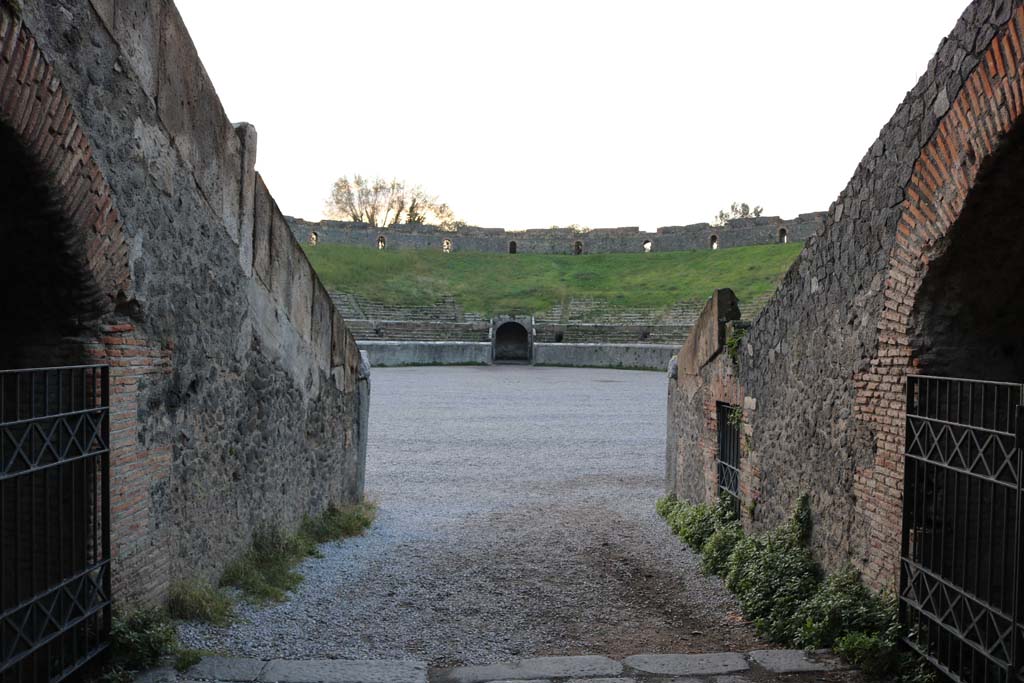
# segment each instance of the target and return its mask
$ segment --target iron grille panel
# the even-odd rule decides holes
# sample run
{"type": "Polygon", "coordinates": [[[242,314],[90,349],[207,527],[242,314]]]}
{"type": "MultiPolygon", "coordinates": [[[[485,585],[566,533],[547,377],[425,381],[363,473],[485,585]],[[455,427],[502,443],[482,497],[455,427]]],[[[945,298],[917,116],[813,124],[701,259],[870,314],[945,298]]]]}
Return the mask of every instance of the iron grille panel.
{"type": "Polygon", "coordinates": [[[8,371],[0,371],[0,577],[0,682],[45,683],[60,681],[77,671],[107,648],[110,625],[109,460],[109,369],[103,365],[8,371]]]}
{"type": "Polygon", "coordinates": [[[740,472],[740,426],[736,416],[740,408],[730,404],[719,402],[716,407],[718,443],[716,466],[719,496],[725,495],[734,503],[734,511],[738,517],[740,506],[739,486],[740,472]]]}
{"type": "Polygon", "coordinates": [[[1021,517],[1022,505],[1021,454],[1019,443],[1022,385],[914,375],[908,378],[900,600],[901,617],[909,632],[905,642],[955,681],[1005,683],[1020,680],[1024,638],[1021,626],[1021,517]]]}

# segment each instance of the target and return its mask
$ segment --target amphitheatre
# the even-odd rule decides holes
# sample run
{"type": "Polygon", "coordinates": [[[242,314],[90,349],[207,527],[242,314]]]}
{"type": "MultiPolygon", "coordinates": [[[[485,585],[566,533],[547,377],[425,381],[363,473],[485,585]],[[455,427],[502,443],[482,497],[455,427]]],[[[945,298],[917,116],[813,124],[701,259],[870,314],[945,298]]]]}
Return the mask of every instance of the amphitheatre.
{"type": "Polygon", "coordinates": [[[1024,679],[1024,368],[1020,312],[1024,159],[1024,0],[972,0],[826,211],[662,227],[515,229],[305,220],[285,214],[260,170],[255,126],[230,120],[185,22],[172,0],[0,1],[0,312],[0,682],[211,683],[693,683],[936,681],[1013,683],[1024,679]]]}

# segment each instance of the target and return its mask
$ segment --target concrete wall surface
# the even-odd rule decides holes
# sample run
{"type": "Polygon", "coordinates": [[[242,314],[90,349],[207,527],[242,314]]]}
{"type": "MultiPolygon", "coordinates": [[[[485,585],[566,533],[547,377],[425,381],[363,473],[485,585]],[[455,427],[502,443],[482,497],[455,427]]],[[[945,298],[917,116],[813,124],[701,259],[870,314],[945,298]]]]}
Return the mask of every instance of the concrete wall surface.
{"type": "Polygon", "coordinates": [[[488,342],[381,341],[365,341],[360,343],[360,348],[367,356],[371,365],[377,367],[415,365],[491,364],[492,344],[488,342]]]}
{"type": "Polygon", "coordinates": [[[540,343],[533,346],[533,361],[535,365],[567,366],[572,367],[598,367],[653,370],[665,371],[671,359],[679,349],[673,345],[634,344],[540,343]]]}

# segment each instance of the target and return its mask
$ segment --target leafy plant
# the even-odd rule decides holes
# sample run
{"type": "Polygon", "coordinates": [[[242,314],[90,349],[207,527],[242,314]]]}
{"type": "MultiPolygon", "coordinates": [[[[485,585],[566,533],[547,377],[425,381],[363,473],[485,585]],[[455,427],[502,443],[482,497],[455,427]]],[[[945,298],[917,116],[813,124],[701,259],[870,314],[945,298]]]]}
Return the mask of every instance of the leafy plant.
{"type": "Polygon", "coordinates": [[[735,366],[739,364],[739,354],[742,341],[745,337],[748,331],[748,326],[735,325],[732,330],[726,341],[726,350],[729,357],[735,366]]]}
{"type": "Polygon", "coordinates": [[[670,513],[674,511],[675,507],[679,504],[675,494],[669,494],[658,499],[655,506],[656,511],[662,518],[667,518],[670,513]]]}
{"type": "Polygon", "coordinates": [[[701,569],[706,574],[722,576],[729,570],[729,559],[735,547],[744,537],[742,526],[736,521],[731,521],[718,526],[701,548],[701,569]]]}
{"type": "Polygon", "coordinates": [[[110,641],[112,654],[112,666],[123,670],[134,671],[148,668],[157,664],[163,656],[173,654],[178,648],[177,634],[174,626],[164,611],[155,608],[145,607],[115,614],[112,621],[110,641]]]}
{"type": "Polygon", "coordinates": [[[812,649],[832,647],[837,640],[851,633],[884,633],[896,619],[896,601],[892,598],[882,598],[864,586],[859,573],[851,567],[847,567],[828,577],[817,593],[804,603],[795,615],[796,634],[794,642],[797,646],[812,649]]]}
{"type": "Polygon", "coordinates": [[[737,543],[728,562],[727,587],[737,595],[745,615],[754,622],[759,633],[773,640],[784,643],[792,642],[795,633],[794,616],[804,602],[814,594],[821,581],[820,571],[807,548],[793,542],[793,537],[784,530],[756,536],[745,537],[737,543]]]}
{"type": "Polygon", "coordinates": [[[727,587],[737,595],[745,615],[754,621],[759,633],[776,642],[810,648],[833,647],[836,653],[868,675],[899,683],[934,683],[936,676],[926,662],[899,648],[902,632],[894,598],[876,595],[862,584],[859,574],[852,568],[844,568],[823,582],[820,569],[807,547],[812,529],[812,516],[807,495],[798,500],[791,517],[783,526],[766,533],[746,536],[737,520],[730,500],[724,497],[715,505],[694,505],[668,497],[658,500],[657,509],[677,534],[685,538],[697,539],[707,532],[700,548],[702,571],[725,576],[727,587]]]}

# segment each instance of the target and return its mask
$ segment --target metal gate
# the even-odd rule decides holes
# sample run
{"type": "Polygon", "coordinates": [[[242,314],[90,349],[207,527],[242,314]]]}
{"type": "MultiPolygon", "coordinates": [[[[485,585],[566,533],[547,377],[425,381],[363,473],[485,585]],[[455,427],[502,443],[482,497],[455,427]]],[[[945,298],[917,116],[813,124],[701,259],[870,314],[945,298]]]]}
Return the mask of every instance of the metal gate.
{"type": "Polygon", "coordinates": [[[717,458],[716,465],[719,496],[726,496],[734,503],[734,511],[738,517],[740,508],[739,485],[740,445],[740,426],[738,418],[740,408],[730,404],[720,402],[716,405],[718,444],[717,458]]]}
{"type": "Polygon", "coordinates": [[[1020,430],[1022,426],[1022,385],[913,375],[908,380],[900,602],[901,618],[909,631],[905,642],[954,680],[973,683],[1008,683],[1024,680],[1024,641],[1021,581],[1022,468],[1020,430]]]}
{"type": "Polygon", "coordinates": [[[0,372],[0,634],[0,680],[37,683],[60,681],[79,669],[107,648],[110,625],[109,462],[108,368],[104,366],[71,367],[0,372]]]}

